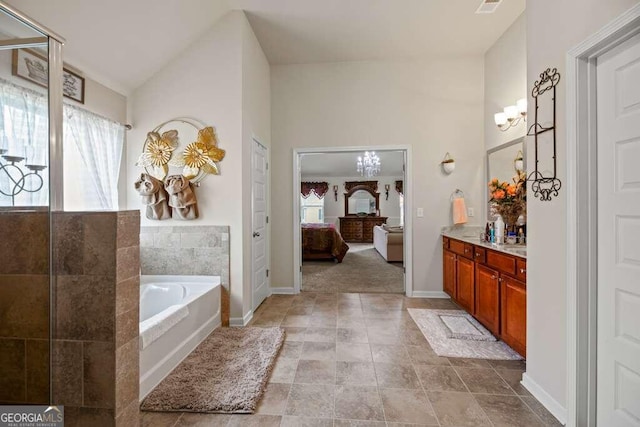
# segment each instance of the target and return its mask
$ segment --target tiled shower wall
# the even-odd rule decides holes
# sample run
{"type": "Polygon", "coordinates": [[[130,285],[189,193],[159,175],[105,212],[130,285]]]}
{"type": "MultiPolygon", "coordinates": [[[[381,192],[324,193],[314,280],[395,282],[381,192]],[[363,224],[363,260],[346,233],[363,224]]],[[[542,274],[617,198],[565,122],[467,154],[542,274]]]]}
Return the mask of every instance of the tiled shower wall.
{"type": "MultiPolygon", "coordinates": [[[[65,426],[123,426],[136,425],[138,417],[138,403],[139,247],[139,211],[98,213],[56,213],[53,218],[54,264],[55,279],[53,312],[52,375],[53,403],[65,405],[65,426]]],[[[0,249],[0,327],[0,402],[49,403],[49,253],[48,249],[49,221],[47,212],[14,213],[0,212],[0,230],[5,231],[0,249]]]]}
{"type": "Polygon", "coordinates": [[[223,325],[228,325],[229,313],[229,226],[161,226],[155,227],[147,226],[141,227],[140,238],[140,258],[141,274],[146,275],[212,275],[221,277],[222,291],[222,303],[221,312],[223,325]]]}

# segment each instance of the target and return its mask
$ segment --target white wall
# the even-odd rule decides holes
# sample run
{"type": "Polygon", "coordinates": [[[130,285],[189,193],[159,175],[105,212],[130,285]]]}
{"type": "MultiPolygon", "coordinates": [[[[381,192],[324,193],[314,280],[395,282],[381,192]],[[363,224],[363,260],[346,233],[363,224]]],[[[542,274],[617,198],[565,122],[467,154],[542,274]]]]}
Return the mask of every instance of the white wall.
{"type": "Polygon", "coordinates": [[[442,226],[451,224],[450,194],[458,187],[467,194],[467,205],[479,212],[484,184],[483,154],[485,150],[483,140],[483,57],[435,58],[428,61],[404,62],[359,62],[289,65],[273,66],[271,70],[272,94],[272,215],[273,219],[272,264],[273,272],[272,287],[293,287],[293,195],[292,149],[298,147],[412,145],[414,190],[412,195],[414,208],[425,208],[425,217],[413,219],[414,289],[422,291],[442,291],[442,256],[439,235],[442,226]],[[448,176],[442,173],[439,164],[447,151],[457,160],[456,172],[448,176]]]}
{"type": "Polygon", "coordinates": [[[345,182],[350,181],[375,180],[378,181],[378,185],[380,212],[380,216],[388,216],[387,224],[394,225],[398,225],[400,220],[399,195],[395,189],[395,180],[403,180],[402,176],[378,176],[366,179],[359,175],[337,177],[317,176],[315,175],[311,176],[303,175],[302,181],[321,182],[327,182],[329,186],[329,191],[324,197],[324,222],[339,225],[338,218],[344,215],[345,182]],[[385,184],[390,185],[389,196],[387,201],[384,188],[385,184]],[[333,190],[334,185],[338,185],[338,193],[337,202],[333,190]]]}
{"type": "Polygon", "coordinates": [[[524,98],[530,98],[527,88],[526,22],[526,17],[523,13],[506,31],[485,54],[484,71],[485,78],[484,91],[484,127],[485,145],[487,150],[526,135],[528,124],[521,121],[519,124],[503,132],[495,125],[494,114],[503,111],[504,107],[515,104],[517,100],[524,98]]]}
{"type": "MultiPolygon", "coordinates": [[[[540,387],[562,407],[566,406],[566,382],[567,370],[566,339],[566,224],[567,220],[566,201],[566,189],[562,188],[558,196],[548,203],[528,197],[528,259],[527,276],[528,318],[527,341],[527,376],[540,387]]],[[[627,9],[637,4],[637,0],[567,0],[560,2],[553,0],[527,1],[527,88],[531,88],[541,72],[550,67],[556,67],[565,78],[566,52],[627,9]]],[[[558,178],[566,185],[566,81],[561,80],[557,88],[557,130],[558,178]]],[[[527,142],[528,146],[528,169],[533,170],[533,143],[530,137],[527,142]]],[[[533,117],[533,105],[530,101],[528,117],[533,117]]]]}
{"type": "MultiPolygon", "coordinates": [[[[242,133],[243,149],[242,198],[243,208],[242,213],[245,232],[243,243],[243,279],[244,294],[243,303],[243,316],[247,314],[252,307],[252,279],[252,262],[253,258],[252,245],[252,166],[252,153],[254,146],[254,138],[269,149],[271,145],[271,104],[270,67],[265,55],[244,13],[242,13],[242,88],[242,133]]],[[[270,224],[267,224],[267,235],[270,235],[270,224]]],[[[270,215],[270,206],[267,206],[267,215],[270,215]]],[[[267,170],[267,180],[269,175],[267,170]]]]}
{"type": "Polygon", "coordinates": [[[252,131],[268,143],[270,130],[268,87],[269,75],[265,71],[265,62],[249,33],[250,28],[243,12],[233,11],[226,15],[209,31],[134,92],[131,117],[134,127],[129,136],[127,168],[128,183],[127,203],[129,209],[141,208],[140,198],[133,188],[133,183],[141,171],[135,164],[143,146],[147,133],[164,121],[178,117],[191,117],[216,127],[220,148],[226,150],[226,156],[220,163],[220,175],[207,177],[196,190],[200,217],[192,221],[167,220],[162,222],[147,220],[142,212],[142,226],[203,225],[230,225],[230,271],[231,317],[242,317],[247,311],[247,288],[250,284],[246,262],[246,227],[250,206],[245,195],[250,185],[246,180],[250,173],[249,136],[252,131]]]}

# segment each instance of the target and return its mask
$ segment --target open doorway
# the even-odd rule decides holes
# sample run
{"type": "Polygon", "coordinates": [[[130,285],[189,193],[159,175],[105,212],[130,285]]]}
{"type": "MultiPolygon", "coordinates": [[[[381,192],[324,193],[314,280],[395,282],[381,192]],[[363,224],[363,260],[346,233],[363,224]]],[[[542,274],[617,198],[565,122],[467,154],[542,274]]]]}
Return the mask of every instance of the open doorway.
{"type": "Polygon", "coordinates": [[[406,220],[407,204],[407,148],[388,148],[381,149],[358,148],[298,151],[295,156],[294,188],[298,190],[294,201],[296,212],[294,216],[296,265],[299,271],[297,289],[306,292],[331,293],[406,293],[408,272],[409,225],[406,220]]]}

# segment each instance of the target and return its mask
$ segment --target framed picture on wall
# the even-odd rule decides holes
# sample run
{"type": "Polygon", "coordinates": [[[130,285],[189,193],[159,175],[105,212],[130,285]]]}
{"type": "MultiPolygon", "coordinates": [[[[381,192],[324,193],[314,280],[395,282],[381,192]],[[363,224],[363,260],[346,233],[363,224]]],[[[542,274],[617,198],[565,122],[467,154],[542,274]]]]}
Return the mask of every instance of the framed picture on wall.
{"type": "MultiPolygon", "coordinates": [[[[46,88],[48,85],[48,60],[42,55],[30,49],[14,49],[12,57],[12,74],[19,77],[46,88]]],[[[85,79],[77,74],[63,67],[63,95],[80,103],[84,103],[85,79]]]]}

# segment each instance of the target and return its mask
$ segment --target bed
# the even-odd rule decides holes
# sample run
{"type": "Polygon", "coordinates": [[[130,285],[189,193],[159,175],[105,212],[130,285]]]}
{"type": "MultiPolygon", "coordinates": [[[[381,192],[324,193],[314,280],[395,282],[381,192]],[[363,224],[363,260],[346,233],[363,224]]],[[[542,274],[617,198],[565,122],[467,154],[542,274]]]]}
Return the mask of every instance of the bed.
{"type": "Polygon", "coordinates": [[[302,238],[302,244],[303,260],[333,259],[341,263],[349,248],[339,232],[335,228],[333,224],[301,224],[302,238]]]}

